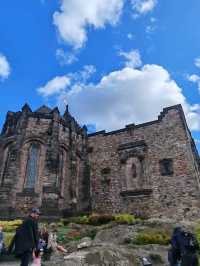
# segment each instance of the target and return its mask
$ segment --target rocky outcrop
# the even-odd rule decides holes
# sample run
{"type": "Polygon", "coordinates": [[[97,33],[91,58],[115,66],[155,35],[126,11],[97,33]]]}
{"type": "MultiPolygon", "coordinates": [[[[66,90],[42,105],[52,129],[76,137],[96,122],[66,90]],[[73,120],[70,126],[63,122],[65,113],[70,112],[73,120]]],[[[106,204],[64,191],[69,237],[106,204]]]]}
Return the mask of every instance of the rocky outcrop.
{"type": "Polygon", "coordinates": [[[194,232],[197,225],[195,222],[183,221],[177,224],[175,221],[168,219],[169,220],[157,219],[151,219],[143,221],[139,221],[132,225],[124,224],[111,223],[99,226],[69,224],[68,227],[69,228],[84,235],[79,241],[71,241],[66,243],[66,247],[68,254],[58,256],[58,255],[51,257],[51,261],[45,262],[44,266],[122,266],[143,266],[142,258],[146,258],[153,266],[168,266],[168,252],[169,246],[166,244],[169,242],[165,242],[158,244],[149,244],[151,241],[145,244],[145,240],[149,240],[149,238],[155,239],[155,235],[159,236],[154,242],[159,243],[160,237],[162,238],[162,233],[164,232],[170,237],[175,226],[179,226],[188,231],[194,232]],[[135,241],[138,235],[146,236],[146,238],[139,242],[135,241]],[[95,237],[92,240],[91,233],[94,229],[96,233],[95,237]]]}

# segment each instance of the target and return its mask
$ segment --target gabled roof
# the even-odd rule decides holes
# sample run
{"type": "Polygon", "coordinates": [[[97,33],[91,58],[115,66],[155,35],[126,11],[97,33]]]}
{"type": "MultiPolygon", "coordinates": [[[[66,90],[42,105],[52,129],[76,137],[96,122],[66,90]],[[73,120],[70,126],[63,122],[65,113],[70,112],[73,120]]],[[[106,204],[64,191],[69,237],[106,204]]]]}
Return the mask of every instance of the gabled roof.
{"type": "Polygon", "coordinates": [[[47,114],[51,112],[53,110],[51,109],[45,105],[42,105],[42,106],[35,111],[35,112],[40,113],[46,113],[47,114]]]}

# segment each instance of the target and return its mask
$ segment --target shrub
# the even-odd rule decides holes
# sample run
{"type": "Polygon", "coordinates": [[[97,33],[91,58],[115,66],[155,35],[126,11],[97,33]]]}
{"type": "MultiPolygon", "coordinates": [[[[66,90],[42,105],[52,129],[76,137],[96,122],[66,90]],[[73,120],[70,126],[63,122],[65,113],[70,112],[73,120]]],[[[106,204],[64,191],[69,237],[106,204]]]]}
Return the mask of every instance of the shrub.
{"type": "Polygon", "coordinates": [[[71,223],[72,222],[79,224],[88,224],[89,221],[88,216],[85,215],[85,216],[72,217],[71,219],[71,223]]]}
{"type": "Polygon", "coordinates": [[[85,216],[81,216],[73,217],[65,218],[61,220],[62,224],[66,226],[67,225],[70,223],[84,224],[88,224],[88,216],[84,215],[85,216]]]}
{"type": "Polygon", "coordinates": [[[81,235],[79,231],[74,230],[69,232],[68,232],[65,236],[70,239],[73,240],[77,240],[81,239],[81,235]]]}
{"type": "Polygon", "coordinates": [[[90,230],[85,236],[89,237],[93,240],[95,237],[97,233],[97,229],[94,228],[90,230]]]}
{"type": "Polygon", "coordinates": [[[129,214],[118,214],[120,215],[116,215],[115,214],[114,219],[117,223],[124,224],[134,224],[137,220],[133,215],[129,214]]]}
{"type": "Polygon", "coordinates": [[[63,227],[59,228],[57,235],[57,238],[58,242],[64,242],[66,237],[64,236],[71,230],[67,227],[63,227]]]}
{"type": "Polygon", "coordinates": [[[3,227],[3,231],[6,232],[14,232],[18,226],[22,224],[22,220],[15,220],[11,221],[0,221],[0,225],[3,227]]]}
{"type": "Polygon", "coordinates": [[[199,244],[200,244],[200,225],[199,223],[195,229],[195,234],[199,244]]]}
{"type": "Polygon", "coordinates": [[[11,242],[11,241],[13,238],[15,233],[11,233],[9,232],[8,234],[8,232],[4,234],[4,243],[6,247],[7,248],[11,242]]]}
{"type": "Polygon", "coordinates": [[[93,214],[89,216],[88,219],[88,224],[93,225],[98,225],[96,226],[108,223],[114,220],[114,216],[109,214],[93,214]]]}
{"type": "Polygon", "coordinates": [[[153,244],[168,245],[170,242],[170,237],[168,233],[163,231],[151,231],[147,232],[139,232],[136,236],[132,241],[133,244],[142,245],[153,244]]]}

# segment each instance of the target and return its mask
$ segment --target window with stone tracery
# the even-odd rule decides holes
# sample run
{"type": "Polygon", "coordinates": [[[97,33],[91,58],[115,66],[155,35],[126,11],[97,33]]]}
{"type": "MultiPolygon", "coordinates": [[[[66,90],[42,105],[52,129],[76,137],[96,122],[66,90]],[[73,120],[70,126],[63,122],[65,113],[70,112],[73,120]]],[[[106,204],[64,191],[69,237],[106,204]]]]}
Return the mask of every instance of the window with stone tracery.
{"type": "Polygon", "coordinates": [[[38,173],[39,151],[40,153],[39,145],[36,143],[32,143],[29,149],[27,165],[26,172],[26,176],[24,188],[29,189],[34,189],[36,182],[38,178],[38,173]]]}

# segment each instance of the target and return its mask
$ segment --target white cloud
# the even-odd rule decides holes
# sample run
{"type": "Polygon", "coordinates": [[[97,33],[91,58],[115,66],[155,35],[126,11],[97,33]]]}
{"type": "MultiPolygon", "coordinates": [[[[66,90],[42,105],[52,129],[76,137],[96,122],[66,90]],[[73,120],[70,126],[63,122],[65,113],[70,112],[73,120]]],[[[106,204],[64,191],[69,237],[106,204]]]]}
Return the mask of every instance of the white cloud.
{"type": "Polygon", "coordinates": [[[70,79],[66,76],[57,76],[48,82],[43,86],[37,89],[38,93],[45,97],[51,96],[55,94],[58,94],[64,91],[70,84],[70,79]]]}
{"type": "Polygon", "coordinates": [[[78,61],[78,60],[75,54],[73,53],[66,52],[62,49],[57,49],[56,52],[56,58],[60,64],[60,65],[64,66],[62,65],[69,65],[77,61],[78,61]]]}
{"type": "Polygon", "coordinates": [[[191,75],[187,75],[187,79],[192,82],[197,84],[199,92],[200,92],[200,76],[196,75],[197,74],[193,74],[191,75]]]}
{"type": "Polygon", "coordinates": [[[7,59],[4,55],[0,53],[0,79],[4,80],[4,79],[8,78],[9,74],[10,76],[10,71],[11,71],[9,63],[7,59]]]}
{"type": "Polygon", "coordinates": [[[127,36],[128,39],[131,40],[135,37],[134,36],[132,33],[128,33],[127,36]]]}
{"type": "Polygon", "coordinates": [[[200,57],[196,57],[198,58],[195,58],[194,63],[196,67],[200,68],[200,57]]]}
{"type": "Polygon", "coordinates": [[[69,73],[66,75],[62,76],[58,76],[54,78],[47,82],[44,86],[37,88],[37,92],[44,97],[58,96],[59,95],[69,90],[70,86],[77,90],[81,85],[81,84],[86,83],[89,78],[95,73],[96,69],[93,65],[85,65],[81,71],[73,73],[69,73]]]}
{"type": "Polygon", "coordinates": [[[67,76],[70,78],[71,84],[75,84],[74,83],[78,84],[82,84],[87,82],[90,78],[96,71],[96,70],[95,66],[91,65],[86,65],[82,67],[84,68],[83,69],[77,72],[70,73],[69,72],[67,76]]]}
{"type": "Polygon", "coordinates": [[[142,63],[139,51],[137,50],[132,50],[129,52],[125,52],[121,51],[120,50],[119,55],[124,57],[126,59],[125,64],[126,67],[137,68],[135,67],[139,67],[143,64],[142,63]]]}
{"type": "Polygon", "coordinates": [[[136,124],[148,121],[155,120],[163,107],[179,104],[183,106],[188,124],[191,130],[200,130],[200,105],[190,105],[184,96],[181,89],[174,80],[172,80],[168,72],[163,67],[156,65],[146,65],[139,69],[135,69],[128,67],[110,73],[102,78],[99,83],[95,84],[81,83],[74,83],[68,91],[62,91],[57,99],[59,106],[62,106],[64,101],[67,101],[70,107],[72,113],[81,124],[95,124],[97,130],[103,130],[101,129],[112,130],[122,128],[127,124],[132,123],[136,123],[136,124]]]}
{"type": "Polygon", "coordinates": [[[91,26],[94,28],[103,28],[107,24],[115,25],[118,21],[123,7],[123,0],[88,0],[83,2],[82,0],[61,0],[61,10],[54,13],[53,18],[54,24],[57,28],[60,35],[63,40],[77,49],[81,48],[87,40],[87,29],[91,26]]]}
{"type": "Polygon", "coordinates": [[[139,15],[145,14],[153,10],[157,3],[157,0],[131,0],[132,7],[134,11],[135,12],[139,15]]]}

